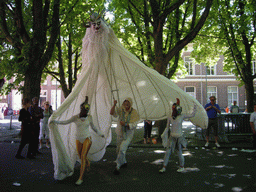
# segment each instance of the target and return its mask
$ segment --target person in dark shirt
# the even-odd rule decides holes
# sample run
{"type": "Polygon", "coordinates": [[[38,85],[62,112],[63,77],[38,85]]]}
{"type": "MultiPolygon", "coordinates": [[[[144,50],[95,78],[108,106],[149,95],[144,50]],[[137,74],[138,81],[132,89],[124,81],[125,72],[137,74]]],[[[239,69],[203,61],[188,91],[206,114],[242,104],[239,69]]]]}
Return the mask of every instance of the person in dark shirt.
{"type": "Polygon", "coordinates": [[[36,154],[40,154],[42,153],[38,151],[39,145],[39,141],[40,125],[40,121],[43,117],[44,119],[43,110],[42,108],[38,106],[39,104],[39,99],[36,97],[35,96],[32,100],[33,104],[29,109],[30,115],[31,113],[32,118],[31,120],[34,134],[35,138],[34,136],[33,149],[33,155],[35,156],[36,154]]]}
{"type": "Polygon", "coordinates": [[[32,131],[31,116],[28,110],[29,106],[30,108],[30,103],[29,99],[26,98],[22,100],[23,107],[20,111],[18,120],[21,121],[21,140],[19,148],[15,157],[18,159],[24,159],[24,157],[20,155],[23,149],[28,142],[29,145],[27,154],[27,158],[33,159],[36,158],[32,155],[33,149],[32,150],[33,145],[32,143],[34,139],[33,140],[34,136],[32,131]]]}
{"type": "Polygon", "coordinates": [[[220,146],[218,142],[218,124],[217,113],[221,113],[220,108],[218,104],[216,104],[216,100],[215,96],[212,96],[208,99],[210,99],[210,103],[206,104],[205,107],[204,107],[207,113],[208,117],[208,126],[206,132],[206,142],[205,147],[208,147],[209,145],[209,137],[210,129],[213,128],[214,132],[215,140],[215,144],[217,147],[221,147],[220,146]]]}

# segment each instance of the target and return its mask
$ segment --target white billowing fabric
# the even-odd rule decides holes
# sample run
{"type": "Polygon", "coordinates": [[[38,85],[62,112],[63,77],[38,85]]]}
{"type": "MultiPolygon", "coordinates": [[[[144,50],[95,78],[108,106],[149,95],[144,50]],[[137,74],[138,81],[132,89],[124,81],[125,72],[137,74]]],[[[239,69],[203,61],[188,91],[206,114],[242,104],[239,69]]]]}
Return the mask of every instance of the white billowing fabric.
{"type": "Polygon", "coordinates": [[[172,105],[179,97],[184,111],[192,112],[194,102],[199,107],[195,116],[190,119],[194,124],[203,128],[207,127],[208,120],[207,115],[204,109],[197,100],[183,91],[171,81],[156,71],[146,66],[135,56],[123,47],[115,35],[112,29],[110,28],[102,20],[100,31],[96,33],[92,27],[87,29],[83,40],[82,59],[82,70],[80,75],[73,90],[60,107],[53,114],[49,122],[50,126],[50,136],[52,147],[52,153],[55,172],[55,179],[63,179],[73,173],[75,162],[79,159],[76,152],[75,139],[75,133],[74,124],[66,125],[57,125],[50,122],[56,120],[61,121],[69,118],[80,111],[80,104],[85,101],[85,96],[89,97],[90,113],[93,118],[93,124],[105,135],[105,139],[98,136],[94,131],[90,129],[92,136],[92,145],[87,157],[92,161],[99,161],[104,155],[106,146],[111,142],[111,126],[112,120],[110,114],[110,110],[113,103],[113,97],[118,101],[118,105],[121,106],[123,100],[127,97],[131,97],[133,101],[133,106],[137,111],[141,119],[159,120],[166,119],[170,112],[172,105]]]}
{"type": "MultiPolygon", "coordinates": [[[[184,119],[191,118],[195,116],[197,110],[197,106],[195,104],[193,110],[194,111],[190,114],[184,113],[183,112],[174,119],[173,118],[171,114],[169,116],[167,122],[167,126],[165,130],[164,131],[161,136],[162,140],[162,145],[165,147],[172,147],[173,143],[171,142],[172,138],[178,138],[183,136],[182,129],[182,121],[183,123],[184,119]],[[170,129],[170,136],[168,139],[168,131],[170,129]],[[172,124],[170,128],[170,124],[170,123],[172,124]]],[[[183,139],[181,139],[181,142],[183,142],[183,139]]]]}

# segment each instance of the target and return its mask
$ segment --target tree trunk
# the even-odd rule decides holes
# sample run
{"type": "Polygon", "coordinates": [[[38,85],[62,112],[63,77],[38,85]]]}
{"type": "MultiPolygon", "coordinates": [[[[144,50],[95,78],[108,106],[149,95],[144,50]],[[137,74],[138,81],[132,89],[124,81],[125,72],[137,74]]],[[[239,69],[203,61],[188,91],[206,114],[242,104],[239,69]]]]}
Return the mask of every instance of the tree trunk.
{"type": "MultiPolygon", "coordinates": [[[[59,34],[59,37],[56,44],[57,44],[58,53],[59,69],[60,82],[65,99],[69,94],[70,92],[67,86],[65,79],[65,72],[63,66],[62,54],[61,43],[61,38],[59,34]]],[[[57,79],[56,80],[57,82],[57,79]]]]}
{"type": "Polygon", "coordinates": [[[24,85],[23,98],[27,98],[31,100],[33,99],[31,98],[38,97],[39,99],[40,95],[40,91],[41,87],[40,88],[41,82],[42,71],[33,69],[28,69],[25,75],[24,85]]]}
{"type": "Polygon", "coordinates": [[[254,80],[245,82],[246,95],[247,105],[247,112],[253,112],[254,110],[254,104],[256,104],[254,100],[254,92],[253,81],[254,80]]]}
{"type": "Polygon", "coordinates": [[[0,79],[0,91],[3,86],[5,82],[5,80],[4,79],[0,79]]]}

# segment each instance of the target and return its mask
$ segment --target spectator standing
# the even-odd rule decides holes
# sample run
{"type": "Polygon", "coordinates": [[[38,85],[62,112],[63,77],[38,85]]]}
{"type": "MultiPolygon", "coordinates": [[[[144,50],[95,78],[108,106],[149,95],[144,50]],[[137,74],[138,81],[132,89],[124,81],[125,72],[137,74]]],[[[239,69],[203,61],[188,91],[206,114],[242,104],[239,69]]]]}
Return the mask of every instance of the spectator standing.
{"type": "MultiPolygon", "coordinates": [[[[238,102],[234,101],[232,106],[230,108],[230,112],[234,114],[240,113],[239,112],[239,106],[238,108],[237,103],[238,102]]],[[[239,120],[238,122],[236,118],[232,118],[232,122],[235,128],[237,129],[238,126],[239,128],[239,120]]]]}
{"type": "Polygon", "coordinates": [[[29,109],[30,115],[31,113],[32,118],[31,123],[32,121],[33,130],[35,138],[34,137],[33,148],[34,148],[33,153],[34,157],[36,154],[40,154],[42,153],[38,151],[39,143],[40,124],[40,120],[44,117],[43,113],[43,109],[42,108],[38,106],[39,102],[39,101],[38,97],[34,97],[32,100],[33,104],[29,109]]]}
{"type": "Polygon", "coordinates": [[[253,148],[256,149],[256,104],[254,104],[254,111],[250,116],[250,124],[253,134],[253,148]]]}
{"type": "Polygon", "coordinates": [[[216,104],[216,97],[214,96],[212,96],[208,99],[210,99],[210,103],[206,104],[205,107],[204,107],[207,113],[208,117],[208,126],[206,132],[206,142],[205,147],[208,147],[209,145],[209,136],[211,128],[213,128],[214,132],[215,140],[215,144],[217,147],[221,147],[220,146],[218,142],[218,120],[217,116],[218,112],[219,114],[221,113],[220,108],[218,104],[216,104]]]}
{"type": "Polygon", "coordinates": [[[144,123],[144,144],[148,143],[149,145],[150,143],[151,134],[152,128],[152,121],[148,120],[145,120],[144,123]]]}
{"type": "Polygon", "coordinates": [[[46,147],[49,148],[50,148],[49,137],[49,132],[48,121],[53,112],[50,106],[49,101],[45,101],[44,104],[44,111],[43,113],[44,117],[41,121],[40,133],[39,138],[40,146],[39,144],[39,149],[41,149],[43,144],[42,140],[45,139],[46,139],[46,147]]]}
{"type": "Polygon", "coordinates": [[[31,116],[29,112],[28,111],[29,106],[30,108],[30,103],[29,99],[26,98],[22,100],[22,103],[23,107],[20,111],[18,120],[21,121],[21,141],[19,147],[19,148],[15,157],[18,159],[24,159],[24,157],[20,155],[23,149],[28,142],[29,145],[27,154],[27,158],[33,159],[36,158],[32,155],[33,149],[32,150],[33,144],[34,136],[33,134],[31,120],[31,116]]]}
{"type": "Polygon", "coordinates": [[[233,113],[239,113],[239,107],[237,105],[237,101],[234,101],[232,107],[231,105],[230,112],[233,113]]]}

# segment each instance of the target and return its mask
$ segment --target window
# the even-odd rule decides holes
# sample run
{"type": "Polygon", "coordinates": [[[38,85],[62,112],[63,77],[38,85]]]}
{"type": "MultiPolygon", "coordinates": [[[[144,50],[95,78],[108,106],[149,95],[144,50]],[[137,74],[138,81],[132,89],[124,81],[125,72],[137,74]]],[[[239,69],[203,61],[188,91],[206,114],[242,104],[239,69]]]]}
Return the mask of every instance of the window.
{"type": "Polygon", "coordinates": [[[60,85],[60,84],[59,80],[58,82],[55,78],[51,81],[52,85],[60,85]]]}
{"type": "Polygon", "coordinates": [[[206,66],[206,69],[207,75],[216,75],[216,65],[212,66],[206,66]]]}
{"type": "Polygon", "coordinates": [[[195,75],[195,67],[192,59],[189,58],[191,57],[186,57],[184,58],[185,64],[185,66],[187,70],[189,76],[190,75],[195,75]]]}
{"type": "Polygon", "coordinates": [[[48,81],[47,83],[47,79],[45,80],[44,80],[42,84],[45,85],[47,85],[48,81]]]}
{"type": "Polygon", "coordinates": [[[209,86],[209,88],[207,85],[207,98],[208,102],[210,102],[209,97],[211,96],[215,96],[217,99],[217,87],[213,87],[209,86]]]}
{"type": "Polygon", "coordinates": [[[196,98],[196,96],[195,87],[185,87],[185,92],[192,96],[192,97],[196,98]]]}
{"type": "Polygon", "coordinates": [[[0,95],[0,101],[2,99],[6,99],[8,97],[5,95],[0,95]]]}
{"type": "Polygon", "coordinates": [[[40,104],[42,107],[43,103],[47,100],[47,90],[41,90],[40,95],[40,104]]]}
{"type": "Polygon", "coordinates": [[[51,90],[51,101],[52,109],[55,110],[61,105],[61,90],[57,90],[57,93],[56,90],[51,90]]]}
{"type": "Polygon", "coordinates": [[[12,109],[14,110],[18,110],[20,109],[22,105],[21,100],[22,102],[22,98],[21,93],[16,90],[12,90],[12,99],[11,97],[12,101],[11,99],[12,105],[12,109]]]}
{"type": "Polygon", "coordinates": [[[236,103],[240,103],[238,101],[238,87],[236,86],[228,86],[228,106],[231,106],[235,100],[236,101],[238,102],[236,103]]]}
{"type": "Polygon", "coordinates": [[[252,63],[252,70],[253,76],[256,72],[256,60],[253,60],[252,63]]]}

